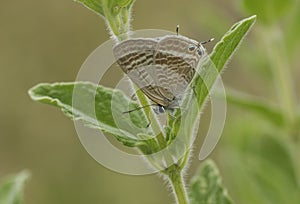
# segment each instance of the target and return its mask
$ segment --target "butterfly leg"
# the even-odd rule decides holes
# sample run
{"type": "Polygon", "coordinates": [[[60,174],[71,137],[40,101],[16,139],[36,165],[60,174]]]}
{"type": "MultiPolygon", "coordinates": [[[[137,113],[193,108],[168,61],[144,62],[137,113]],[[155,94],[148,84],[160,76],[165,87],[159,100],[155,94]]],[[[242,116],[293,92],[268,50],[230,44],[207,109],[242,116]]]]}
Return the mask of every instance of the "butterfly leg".
{"type": "Polygon", "coordinates": [[[195,89],[195,85],[194,85],[190,88],[192,88],[194,95],[198,96],[197,95],[197,93],[195,89]]]}
{"type": "Polygon", "coordinates": [[[134,101],[138,100],[137,99],[136,94],[135,93],[131,95],[130,99],[134,101]]]}
{"type": "Polygon", "coordinates": [[[151,124],[151,122],[150,120],[146,127],[147,128],[149,128],[151,124]]]}
{"type": "Polygon", "coordinates": [[[179,25],[177,25],[176,28],[176,33],[178,37],[179,31],[179,25]]]}

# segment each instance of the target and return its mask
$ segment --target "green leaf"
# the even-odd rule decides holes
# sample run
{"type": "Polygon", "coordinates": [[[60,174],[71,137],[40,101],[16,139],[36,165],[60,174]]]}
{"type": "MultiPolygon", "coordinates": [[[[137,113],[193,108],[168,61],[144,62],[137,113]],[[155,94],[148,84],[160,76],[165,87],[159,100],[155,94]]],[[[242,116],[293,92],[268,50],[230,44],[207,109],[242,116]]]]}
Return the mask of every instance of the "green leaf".
{"type": "Polygon", "coordinates": [[[0,184],[0,203],[3,204],[19,204],[23,203],[23,193],[24,185],[25,181],[29,178],[29,172],[27,171],[23,171],[18,174],[7,178],[0,184]]]}
{"type": "MultiPolygon", "coordinates": [[[[297,176],[294,167],[293,159],[291,149],[287,141],[284,140],[287,138],[265,135],[260,138],[256,140],[252,140],[251,148],[249,148],[249,154],[255,155],[255,157],[261,157],[263,165],[268,165],[273,172],[275,168],[279,176],[276,176],[278,182],[281,176],[285,179],[282,179],[292,188],[297,188],[297,176]]],[[[253,167],[250,169],[257,171],[262,171],[259,173],[265,172],[266,168],[259,168],[254,159],[253,167]]],[[[267,176],[272,180],[271,176],[264,174],[267,176]]],[[[280,189],[280,185],[278,185],[278,189],[280,189]]]]}
{"type": "Polygon", "coordinates": [[[75,120],[81,120],[88,126],[102,130],[113,135],[126,146],[137,146],[144,145],[144,141],[138,138],[139,133],[149,134],[149,130],[146,127],[148,123],[142,111],[134,111],[129,114],[123,114],[124,111],[138,107],[138,104],[131,102],[121,91],[100,86],[87,82],[76,82],[72,83],[58,83],[48,84],[46,83],[38,85],[29,90],[29,94],[33,100],[52,105],[59,108],[68,116],[75,120]],[[145,129],[145,132],[140,131],[145,129]]]}
{"type": "Polygon", "coordinates": [[[124,8],[129,9],[132,5],[134,2],[134,0],[103,0],[108,7],[111,11],[113,14],[118,15],[122,8],[124,8]]]}
{"type": "Polygon", "coordinates": [[[212,53],[210,55],[210,61],[204,63],[202,66],[200,75],[196,76],[194,80],[194,85],[199,107],[202,107],[208,95],[209,91],[213,86],[215,82],[217,77],[222,71],[226,65],[226,64],[230,59],[238,48],[240,44],[251,28],[255,22],[256,17],[255,15],[248,18],[242,20],[233,25],[230,29],[215,46],[212,53]],[[217,71],[212,70],[216,69],[217,71]],[[205,81],[205,83],[202,82],[205,81]]]}
{"type": "Polygon", "coordinates": [[[278,20],[290,11],[290,10],[294,4],[294,0],[284,0],[286,1],[278,0],[262,0],[264,1],[258,0],[243,0],[242,3],[245,10],[249,13],[256,13],[261,21],[268,24],[276,22],[278,20]]]}
{"type": "Polygon", "coordinates": [[[269,121],[273,122],[275,126],[283,126],[285,123],[285,119],[283,114],[278,110],[281,110],[277,107],[270,105],[270,103],[262,100],[261,99],[257,99],[252,96],[249,96],[243,93],[239,93],[239,92],[227,89],[226,90],[226,96],[227,102],[228,102],[239,107],[247,109],[249,111],[259,114],[264,117],[269,121]]]}
{"type": "Polygon", "coordinates": [[[130,29],[131,8],[132,8],[134,1],[135,0],[73,0],[82,4],[89,9],[93,11],[104,18],[104,20],[105,20],[109,30],[111,31],[112,37],[118,41],[120,41],[124,40],[128,38],[128,33],[130,29]]]}
{"type": "Polygon", "coordinates": [[[197,103],[193,100],[194,94],[192,93],[187,93],[185,98],[183,100],[183,107],[187,107],[185,112],[184,110],[182,115],[179,109],[175,114],[175,120],[170,120],[168,124],[169,125],[167,138],[171,138],[170,143],[176,138],[177,141],[179,136],[180,138],[178,144],[174,150],[178,155],[182,155],[190,146],[190,139],[194,132],[197,119],[205,101],[208,98],[209,92],[215,83],[218,76],[222,71],[226,64],[230,59],[233,55],[244,38],[255,22],[257,16],[251,16],[240,21],[233,25],[232,27],[222,38],[216,45],[214,49],[209,58],[203,62],[200,66],[200,73],[195,76],[192,82],[193,92],[197,93],[196,94],[197,103]]]}
{"type": "Polygon", "coordinates": [[[283,203],[296,204],[300,203],[300,189],[297,183],[297,174],[290,144],[288,143],[286,135],[281,135],[280,132],[273,127],[269,128],[266,121],[260,121],[259,117],[254,115],[250,118],[244,118],[238,117],[235,122],[233,120],[225,133],[227,147],[220,150],[222,153],[219,160],[222,165],[222,172],[228,180],[227,184],[231,191],[231,195],[238,203],[251,204],[279,204],[283,203]]]}
{"type": "MultiPolygon", "coordinates": [[[[283,144],[276,144],[276,146],[269,145],[270,141],[268,141],[267,146],[265,150],[251,153],[249,152],[244,153],[239,151],[231,151],[236,156],[231,157],[232,163],[227,166],[230,175],[229,180],[234,183],[231,187],[239,200],[246,201],[242,203],[249,204],[255,203],[260,204],[264,204],[268,203],[273,204],[279,204],[283,203],[298,204],[300,201],[300,189],[297,182],[293,165],[288,157],[285,157],[287,152],[282,152],[282,149],[273,149],[283,144]],[[232,169],[239,169],[238,173],[232,175],[232,169]],[[272,151],[272,161],[268,160],[271,156],[266,154],[267,150],[270,154],[272,151]],[[244,183],[250,184],[245,187],[244,183]],[[287,167],[283,165],[288,164],[287,167]],[[279,153],[285,153],[282,155],[279,153]],[[288,159],[285,162],[284,159],[288,159]]],[[[271,136],[265,139],[272,139],[271,136]]],[[[261,146],[265,146],[265,144],[261,144],[261,146]]]]}
{"type": "Polygon", "coordinates": [[[238,47],[251,28],[254,24],[256,20],[256,15],[252,16],[244,19],[234,24],[229,30],[215,46],[213,51],[210,56],[211,59],[214,63],[218,71],[221,72],[224,67],[233,55],[234,53],[238,48],[238,47]]]}
{"type": "Polygon", "coordinates": [[[104,16],[102,1],[100,0],[74,0],[74,1],[82,4],[86,7],[93,11],[99,15],[104,16]]]}
{"type": "Polygon", "coordinates": [[[189,195],[191,204],[231,204],[233,203],[229,197],[227,192],[226,190],[222,185],[221,177],[218,170],[216,166],[212,160],[207,160],[203,165],[198,172],[191,181],[189,195]]]}
{"type": "Polygon", "coordinates": [[[134,0],[74,0],[74,1],[82,4],[86,7],[93,11],[99,15],[105,17],[105,10],[109,10],[111,13],[112,14],[117,15],[120,11],[121,8],[128,8],[133,4],[134,0]]]}

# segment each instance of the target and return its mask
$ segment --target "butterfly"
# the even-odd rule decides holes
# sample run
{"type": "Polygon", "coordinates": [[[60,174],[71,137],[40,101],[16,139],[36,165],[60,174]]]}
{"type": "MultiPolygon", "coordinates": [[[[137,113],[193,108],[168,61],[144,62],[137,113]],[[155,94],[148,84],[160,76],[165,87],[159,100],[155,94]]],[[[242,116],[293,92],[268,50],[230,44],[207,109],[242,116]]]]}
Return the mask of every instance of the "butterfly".
{"type": "Polygon", "coordinates": [[[158,111],[161,113],[168,109],[171,110],[178,107],[184,93],[194,76],[198,63],[206,54],[206,50],[202,45],[212,40],[201,43],[186,37],[176,34],[178,35],[167,35],[162,37],[152,38],[134,38],[123,41],[115,45],[113,49],[113,53],[116,59],[117,63],[123,71],[138,87],[149,99],[155,103],[154,105],[158,106],[158,111]]]}

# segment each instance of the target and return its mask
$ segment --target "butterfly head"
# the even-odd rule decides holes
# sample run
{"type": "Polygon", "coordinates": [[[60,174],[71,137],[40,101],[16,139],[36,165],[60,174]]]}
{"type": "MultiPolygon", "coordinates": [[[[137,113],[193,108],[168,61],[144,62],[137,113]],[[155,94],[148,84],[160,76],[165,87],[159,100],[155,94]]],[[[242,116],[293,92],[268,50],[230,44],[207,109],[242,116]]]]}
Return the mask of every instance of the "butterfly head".
{"type": "Polygon", "coordinates": [[[196,44],[192,44],[188,47],[188,51],[191,52],[196,52],[198,56],[199,55],[201,57],[205,55],[206,54],[206,50],[203,45],[207,43],[211,42],[215,39],[213,38],[210,39],[210,40],[202,42],[196,44]]]}
{"type": "Polygon", "coordinates": [[[199,57],[203,57],[201,56],[205,55],[206,51],[204,47],[199,43],[200,44],[195,45],[193,44],[188,47],[188,51],[191,52],[196,52],[199,57]]]}

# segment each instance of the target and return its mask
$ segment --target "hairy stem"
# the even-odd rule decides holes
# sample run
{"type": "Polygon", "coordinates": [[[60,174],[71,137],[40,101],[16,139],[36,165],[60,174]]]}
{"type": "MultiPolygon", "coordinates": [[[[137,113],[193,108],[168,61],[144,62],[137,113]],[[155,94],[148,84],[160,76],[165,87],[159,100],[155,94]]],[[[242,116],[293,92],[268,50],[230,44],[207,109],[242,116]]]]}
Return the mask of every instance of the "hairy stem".
{"type": "Polygon", "coordinates": [[[266,48],[268,52],[269,61],[272,67],[273,74],[274,86],[278,95],[278,100],[282,111],[285,113],[288,124],[293,126],[296,118],[296,105],[294,92],[293,81],[291,75],[290,68],[287,55],[284,44],[284,40],[280,28],[275,25],[274,27],[270,27],[266,29],[264,29],[262,33],[264,41],[266,44],[266,48]]]}
{"type": "Polygon", "coordinates": [[[168,178],[173,190],[174,195],[175,193],[176,203],[179,204],[189,204],[189,200],[187,194],[187,192],[184,183],[182,173],[182,168],[175,164],[173,164],[161,173],[164,173],[168,178]]]}
{"type": "Polygon", "coordinates": [[[294,154],[295,164],[296,171],[298,172],[298,182],[300,185],[300,161],[298,158],[300,153],[299,148],[300,150],[299,136],[295,130],[295,128],[298,129],[297,124],[297,108],[295,95],[295,91],[292,77],[291,68],[289,64],[283,36],[282,32],[278,25],[271,27],[262,30],[262,36],[265,42],[268,53],[269,60],[272,67],[273,75],[274,86],[278,97],[278,101],[281,109],[285,116],[287,123],[286,131],[293,143],[294,154]]]}

